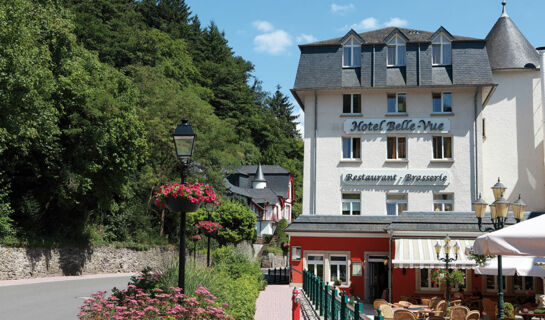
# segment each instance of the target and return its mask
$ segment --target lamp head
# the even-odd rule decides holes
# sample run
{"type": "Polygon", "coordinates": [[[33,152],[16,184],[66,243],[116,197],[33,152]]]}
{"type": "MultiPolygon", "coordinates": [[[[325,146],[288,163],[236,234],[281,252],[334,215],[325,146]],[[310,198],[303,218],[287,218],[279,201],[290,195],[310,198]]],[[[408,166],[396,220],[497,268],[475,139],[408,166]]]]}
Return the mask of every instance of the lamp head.
{"type": "Polygon", "coordinates": [[[439,242],[440,241],[437,241],[434,247],[437,255],[439,258],[439,255],[441,251],[442,246],[441,245],[439,242]]]}
{"type": "Polygon", "coordinates": [[[520,193],[518,199],[514,202],[511,204],[514,216],[517,222],[521,220],[522,220],[524,214],[525,206],[526,208],[526,204],[521,198],[521,196],[520,193]]]}
{"type": "Polygon", "coordinates": [[[500,178],[498,176],[498,182],[491,188],[493,192],[495,200],[499,200],[503,195],[505,191],[507,188],[500,182],[500,178]]]}
{"type": "Polygon", "coordinates": [[[495,203],[493,203],[489,205],[491,213],[491,217],[492,219],[496,219],[497,217],[496,208],[495,203]]]}
{"type": "Polygon", "coordinates": [[[482,199],[481,194],[479,194],[479,198],[472,202],[475,213],[475,214],[477,218],[483,218],[485,213],[486,207],[488,204],[482,199]]]}
{"type": "Polygon", "coordinates": [[[496,209],[496,214],[498,218],[504,218],[504,220],[507,216],[508,211],[510,203],[504,198],[503,199],[503,194],[499,199],[494,202],[496,209]]]}
{"type": "Polygon", "coordinates": [[[193,152],[194,143],[196,139],[196,136],[188,119],[183,118],[176,128],[173,134],[172,134],[178,158],[183,161],[188,162],[192,156],[193,152]]]}

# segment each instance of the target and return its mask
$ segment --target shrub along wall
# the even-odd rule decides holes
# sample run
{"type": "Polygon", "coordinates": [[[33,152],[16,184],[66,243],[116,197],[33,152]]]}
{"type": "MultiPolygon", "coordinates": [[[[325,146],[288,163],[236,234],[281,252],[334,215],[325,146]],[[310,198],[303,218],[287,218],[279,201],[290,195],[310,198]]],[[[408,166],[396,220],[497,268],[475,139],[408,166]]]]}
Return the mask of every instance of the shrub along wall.
{"type": "Polygon", "coordinates": [[[108,246],[89,248],[66,247],[62,248],[22,247],[10,247],[0,246],[0,280],[9,280],[53,276],[127,272],[138,272],[148,266],[154,269],[159,269],[169,261],[177,258],[178,253],[177,249],[157,248],[151,248],[147,250],[138,250],[108,246]]]}

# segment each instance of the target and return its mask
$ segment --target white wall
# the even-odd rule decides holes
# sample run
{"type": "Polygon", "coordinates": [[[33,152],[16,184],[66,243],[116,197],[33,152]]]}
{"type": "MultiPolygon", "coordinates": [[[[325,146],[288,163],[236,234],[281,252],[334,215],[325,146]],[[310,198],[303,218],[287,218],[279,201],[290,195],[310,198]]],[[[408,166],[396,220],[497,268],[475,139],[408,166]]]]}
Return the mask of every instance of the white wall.
{"type": "Polygon", "coordinates": [[[490,188],[497,182],[498,176],[507,188],[505,199],[514,202],[520,193],[524,201],[528,204],[527,211],[545,211],[545,188],[544,151],[543,110],[541,100],[541,87],[539,71],[504,71],[493,73],[494,81],[499,85],[483,112],[486,125],[485,133],[487,137],[483,139],[483,180],[482,189],[484,200],[490,203],[494,201],[490,188]]]}
{"type": "MultiPolygon", "coordinates": [[[[472,133],[474,113],[474,88],[450,88],[442,91],[453,93],[453,115],[439,117],[450,119],[451,129],[448,135],[453,135],[453,147],[454,161],[439,163],[430,161],[432,157],[432,133],[398,135],[408,137],[408,163],[391,163],[386,161],[387,147],[386,140],[387,134],[361,135],[362,141],[362,162],[341,162],[342,152],[341,137],[346,135],[343,128],[345,117],[341,117],[342,109],[342,93],[361,93],[363,118],[399,119],[385,116],[387,108],[386,93],[395,91],[370,90],[318,92],[317,157],[316,214],[341,214],[341,194],[343,190],[356,190],[361,192],[362,206],[362,214],[371,215],[386,215],[386,192],[408,192],[408,210],[413,211],[433,211],[432,199],[434,191],[454,193],[454,211],[471,211],[473,183],[472,178],[472,133]],[[375,187],[368,186],[346,187],[341,182],[341,176],[344,171],[359,169],[439,169],[450,170],[451,182],[447,187],[413,186],[397,187],[393,186],[375,187]]],[[[314,133],[314,92],[301,93],[305,108],[305,152],[303,196],[303,215],[310,212],[312,197],[311,187],[312,161],[312,141],[314,133]]],[[[432,118],[432,92],[438,92],[442,90],[420,89],[408,89],[401,91],[407,94],[407,116],[401,118],[421,117],[432,118]]]]}

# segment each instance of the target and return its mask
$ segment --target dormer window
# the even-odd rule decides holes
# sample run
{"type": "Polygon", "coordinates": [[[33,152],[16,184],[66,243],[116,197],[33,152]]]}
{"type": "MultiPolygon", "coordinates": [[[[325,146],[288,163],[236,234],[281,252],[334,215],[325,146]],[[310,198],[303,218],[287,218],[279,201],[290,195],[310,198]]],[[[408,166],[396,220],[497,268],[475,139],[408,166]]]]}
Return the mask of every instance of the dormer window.
{"type": "Polygon", "coordinates": [[[390,66],[405,66],[405,60],[406,48],[405,43],[399,36],[395,36],[393,39],[388,42],[388,46],[387,65],[390,66]]]}
{"type": "Polygon", "coordinates": [[[441,34],[432,41],[432,65],[451,65],[451,44],[448,38],[441,34]]]}
{"type": "Polygon", "coordinates": [[[353,38],[349,38],[343,45],[343,67],[361,67],[361,43],[353,38]]]}

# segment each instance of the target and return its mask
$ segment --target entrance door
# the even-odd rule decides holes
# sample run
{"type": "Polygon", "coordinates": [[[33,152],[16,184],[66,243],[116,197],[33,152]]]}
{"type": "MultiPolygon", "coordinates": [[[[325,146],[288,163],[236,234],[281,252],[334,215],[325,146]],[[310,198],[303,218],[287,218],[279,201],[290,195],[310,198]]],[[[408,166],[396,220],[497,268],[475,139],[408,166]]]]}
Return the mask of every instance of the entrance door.
{"type": "Polygon", "coordinates": [[[384,263],[387,261],[387,257],[370,256],[367,261],[367,271],[366,292],[369,293],[365,295],[370,303],[376,299],[382,298],[385,291],[388,287],[388,265],[384,263]]]}

